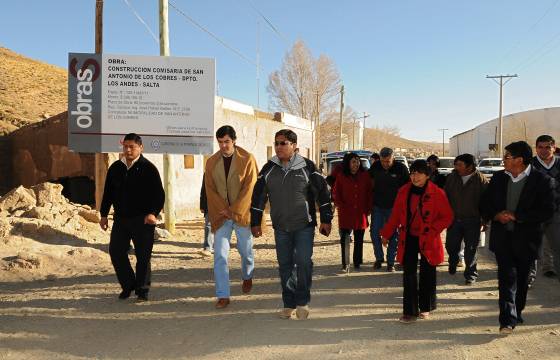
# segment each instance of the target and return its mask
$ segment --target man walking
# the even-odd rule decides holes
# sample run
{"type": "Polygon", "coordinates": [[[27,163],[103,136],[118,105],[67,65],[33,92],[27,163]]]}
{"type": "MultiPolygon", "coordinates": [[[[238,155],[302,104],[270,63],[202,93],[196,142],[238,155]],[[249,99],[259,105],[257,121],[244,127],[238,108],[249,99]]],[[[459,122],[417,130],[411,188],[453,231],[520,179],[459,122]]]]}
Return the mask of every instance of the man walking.
{"type": "Polygon", "coordinates": [[[262,233],[261,223],[266,203],[270,198],[271,219],[274,230],[277,257],[282,289],[283,309],[280,313],[281,318],[290,319],[295,311],[298,319],[305,320],[309,314],[310,291],[312,280],[312,258],[316,219],[315,201],[319,204],[320,218],[319,232],[327,237],[331,232],[332,209],[328,187],[323,177],[316,169],[315,164],[297,153],[297,135],[289,129],[277,131],[274,144],[276,155],[264,165],[261,171],[253,193],[251,209],[251,232],[256,237],[260,237],[262,233]]]}
{"type": "Polygon", "coordinates": [[[454,171],[447,177],[444,189],[448,198],[454,214],[454,219],[452,224],[447,230],[445,247],[449,256],[449,274],[455,275],[460,259],[461,242],[465,244],[464,250],[465,264],[464,275],[466,285],[472,285],[478,279],[477,262],[477,249],[480,241],[481,225],[481,218],[479,208],[481,198],[489,182],[476,168],[474,156],[470,154],[463,154],[456,157],[454,163],[454,171]]]}
{"type": "Polygon", "coordinates": [[[103,230],[108,230],[108,214],[112,205],[114,209],[114,221],[110,237],[109,252],[117,277],[122,289],[118,299],[124,300],[128,298],[134,289],[139,301],[147,301],[150,283],[150,262],[154,239],[154,233],[157,217],[164,205],[165,196],[158,170],[151,162],[142,156],[143,147],[141,137],[131,132],[124,137],[123,146],[123,157],[119,160],[114,162],[108,169],[100,211],[101,215],[100,225],[103,230]],[[136,275],[129,261],[128,254],[131,238],[134,245],[136,258],[136,275]]]}
{"type": "MultiPolygon", "coordinates": [[[[374,249],[375,257],[374,270],[380,269],[385,259],[385,256],[380,234],[381,229],[389,219],[397,193],[400,187],[405,184],[410,180],[409,172],[405,165],[399,162],[395,162],[392,149],[385,147],[380,152],[380,160],[374,163],[368,170],[373,182],[373,206],[371,218],[371,226],[370,231],[374,249]]],[[[387,272],[395,272],[394,264],[397,250],[397,231],[389,239],[387,250],[387,272]]]]}
{"type": "Polygon", "coordinates": [[[504,163],[505,169],[494,174],[483,196],[481,208],[482,215],[485,220],[492,221],[490,239],[490,250],[495,253],[498,267],[500,333],[506,335],[511,334],[518,323],[523,323],[522,312],[525,308],[528,286],[528,274],[530,265],[538,256],[542,241],[542,225],[552,217],[554,206],[551,194],[553,190],[551,178],[533,169],[530,164],[532,159],[532,149],[525,141],[518,141],[505,146],[504,163]]]}
{"type": "MultiPolygon", "coordinates": [[[[536,150],[537,154],[532,161],[532,166],[535,170],[547,175],[554,179],[555,193],[550,195],[555,197],[555,211],[551,220],[545,224],[543,243],[543,256],[540,262],[543,274],[548,277],[560,276],[560,159],[554,156],[556,148],[554,138],[549,135],[541,135],[536,140],[536,150]]],[[[534,271],[534,276],[536,276],[536,265],[534,271]]],[[[529,281],[535,280],[530,278],[529,281]]]]}
{"type": "Polygon", "coordinates": [[[219,145],[219,150],[208,159],[204,176],[208,210],[208,215],[214,237],[214,267],[215,285],[217,301],[215,307],[219,309],[227,307],[230,302],[230,290],[228,257],[232,232],[235,231],[237,240],[237,249],[242,259],[242,292],[247,293],[251,292],[254,263],[253,247],[251,232],[249,226],[251,197],[257,177],[257,166],[254,156],[236,144],[236,133],[233,127],[226,125],[219,128],[215,134],[219,145]]]}

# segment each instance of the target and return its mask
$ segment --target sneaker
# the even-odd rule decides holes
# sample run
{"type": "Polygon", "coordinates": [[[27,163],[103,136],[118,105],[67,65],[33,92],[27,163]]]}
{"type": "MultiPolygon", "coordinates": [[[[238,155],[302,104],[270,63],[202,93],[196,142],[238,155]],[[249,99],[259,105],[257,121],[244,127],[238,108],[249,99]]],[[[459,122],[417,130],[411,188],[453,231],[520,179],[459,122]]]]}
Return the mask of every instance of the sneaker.
{"type": "Polygon", "coordinates": [[[341,272],[343,274],[348,274],[350,271],[350,267],[347,265],[343,266],[342,265],[341,272]]]}
{"type": "Polygon", "coordinates": [[[132,290],[124,290],[119,294],[118,299],[123,300],[128,299],[130,296],[132,292],[132,290]]]}
{"type": "Polygon", "coordinates": [[[456,265],[449,264],[448,269],[448,273],[452,275],[455,275],[457,270],[457,265],[455,264],[456,265]]]}
{"type": "Polygon", "coordinates": [[[552,270],[548,270],[550,271],[545,271],[543,274],[545,277],[552,278],[556,277],[556,273],[552,270]]]}
{"type": "Polygon", "coordinates": [[[416,321],[416,317],[415,316],[407,315],[402,315],[399,319],[398,321],[404,324],[410,324],[415,322],[416,321]]]}
{"type": "Polygon", "coordinates": [[[290,319],[293,315],[295,311],[295,309],[291,308],[282,308],[284,309],[280,310],[279,314],[278,314],[281,319],[290,319]]]}
{"type": "Polygon", "coordinates": [[[200,250],[199,254],[205,257],[211,257],[213,254],[213,252],[207,249],[204,249],[200,250]]]}
{"type": "Polygon", "coordinates": [[[390,264],[387,265],[387,270],[385,271],[390,272],[395,272],[395,268],[394,265],[390,264]]]}
{"type": "Polygon", "coordinates": [[[307,305],[303,305],[305,306],[297,306],[296,311],[296,317],[300,320],[305,320],[308,318],[309,314],[309,306],[307,305]]]}
{"type": "Polygon", "coordinates": [[[230,299],[228,298],[219,298],[215,305],[215,308],[218,309],[222,309],[227,307],[230,303],[230,299]]]}
{"type": "Polygon", "coordinates": [[[381,269],[382,265],[383,262],[381,261],[375,261],[373,267],[374,271],[375,270],[381,269]]]}
{"type": "Polygon", "coordinates": [[[137,295],[137,302],[147,302],[148,300],[148,294],[146,293],[141,293],[137,295]]]}
{"type": "Polygon", "coordinates": [[[248,280],[243,280],[242,287],[242,292],[246,294],[250,292],[252,288],[252,279],[246,279],[248,280]]]}
{"type": "Polygon", "coordinates": [[[420,312],[418,316],[419,320],[420,319],[426,320],[429,319],[430,315],[430,312],[420,312]]]}
{"type": "Polygon", "coordinates": [[[499,332],[502,335],[509,335],[513,333],[513,327],[511,326],[503,326],[505,327],[500,327],[499,332]]]}
{"type": "Polygon", "coordinates": [[[476,279],[466,279],[465,281],[465,285],[466,285],[470,286],[475,284],[476,283],[476,279]]]}

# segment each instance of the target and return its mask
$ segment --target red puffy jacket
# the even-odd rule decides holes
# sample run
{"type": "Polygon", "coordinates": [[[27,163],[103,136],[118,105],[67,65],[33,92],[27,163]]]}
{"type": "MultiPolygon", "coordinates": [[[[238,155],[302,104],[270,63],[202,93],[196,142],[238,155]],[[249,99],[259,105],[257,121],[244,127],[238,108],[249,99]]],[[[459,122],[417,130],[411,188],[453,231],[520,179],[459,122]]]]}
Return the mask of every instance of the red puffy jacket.
{"type": "Polygon", "coordinates": [[[366,229],[368,226],[367,216],[370,212],[372,201],[372,184],[371,179],[367,171],[360,171],[354,176],[348,176],[341,172],[337,175],[333,190],[333,198],[338,210],[339,229],[366,229]]]}
{"type": "MultiPolygon", "coordinates": [[[[421,198],[421,206],[419,211],[421,227],[422,231],[419,237],[419,246],[421,252],[432,266],[438,265],[444,261],[444,249],[440,235],[442,231],[452,224],[453,216],[453,212],[450,206],[446,195],[444,191],[430,181],[429,180],[426,189],[421,198]]],[[[401,187],[398,192],[390,218],[380,232],[381,236],[388,239],[398,228],[399,232],[399,237],[397,253],[397,261],[402,264],[406,245],[407,227],[407,200],[412,184],[413,183],[409,182],[401,187]]]]}

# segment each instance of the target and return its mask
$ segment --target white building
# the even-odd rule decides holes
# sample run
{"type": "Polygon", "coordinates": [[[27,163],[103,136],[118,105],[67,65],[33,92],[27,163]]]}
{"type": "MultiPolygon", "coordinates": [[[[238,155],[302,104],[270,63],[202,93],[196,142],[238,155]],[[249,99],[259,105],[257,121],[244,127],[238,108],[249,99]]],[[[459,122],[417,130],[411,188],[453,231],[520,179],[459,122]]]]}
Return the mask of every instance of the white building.
{"type": "MultiPolygon", "coordinates": [[[[503,116],[503,146],[515,141],[524,140],[534,147],[536,138],[540,135],[547,134],[560,141],[560,107],[553,107],[520,112],[503,116]]],[[[494,157],[498,156],[498,152],[490,150],[491,144],[498,144],[498,120],[497,118],[481,124],[470,130],[452,136],[449,141],[449,148],[450,156],[456,156],[460,154],[467,153],[473,154],[476,158],[494,157]]]]}

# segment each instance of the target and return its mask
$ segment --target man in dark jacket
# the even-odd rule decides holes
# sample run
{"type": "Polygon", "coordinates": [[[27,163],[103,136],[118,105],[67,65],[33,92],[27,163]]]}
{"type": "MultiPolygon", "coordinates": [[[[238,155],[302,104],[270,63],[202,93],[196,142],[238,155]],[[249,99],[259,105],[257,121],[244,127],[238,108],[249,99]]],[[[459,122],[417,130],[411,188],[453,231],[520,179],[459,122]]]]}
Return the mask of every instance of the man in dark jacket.
{"type": "Polygon", "coordinates": [[[109,252],[118,280],[122,288],[119,299],[127,299],[134,289],[139,301],[147,301],[150,282],[150,261],[154,240],[154,233],[157,217],[164,205],[165,196],[158,170],[151,162],[142,156],[143,147],[141,138],[137,134],[131,133],[125,136],[123,143],[123,152],[124,156],[109,167],[105,183],[103,197],[100,211],[101,215],[100,225],[103,230],[107,230],[108,226],[107,216],[112,205],[114,209],[114,221],[110,237],[109,252]],[[134,245],[137,261],[135,274],[129,261],[127,252],[129,248],[131,239],[134,245]]]}
{"type": "Polygon", "coordinates": [[[295,150],[297,146],[297,136],[291,129],[277,131],[274,144],[276,155],[263,166],[253,191],[251,210],[251,230],[254,237],[260,237],[262,233],[261,223],[266,203],[270,198],[270,214],[274,231],[277,259],[278,259],[284,309],[279,314],[281,318],[290,319],[295,311],[297,318],[303,320],[309,316],[310,291],[312,280],[312,264],[313,242],[317,223],[315,202],[319,204],[320,218],[319,232],[327,237],[330,233],[333,214],[327,183],[321,174],[317,171],[314,163],[298,154],[295,150]]]}
{"type": "MultiPolygon", "coordinates": [[[[399,162],[394,161],[393,150],[386,147],[380,150],[380,160],[374,163],[368,170],[373,182],[373,201],[370,232],[374,248],[375,258],[374,269],[380,269],[384,260],[385,256],[380,234],[380,230],[385,224],[390,217],[394,202],[399,188],[410,180],[409,172],[405,165],[399,162]]],[[[396,255],[398,241],[396,231],[389,240],[387,251],[387,272],[395,272],[394,263],[396,255]]]]}
{"type": "Polygon", "coordinates": [[[446,176],[440,173],[439,172],[440,161],[438,156],[434,154],[431,154],[427,159],[427,161],[431,171],[430,176],[430,181],[431,181],[439,187],[443,189],[445,185],[446,180],[446,176]]]}
{"type": "Polygon", "coordinates": [[[200,198],[199,205],[201,213],[204,215],[205,224],[204,225],[204,235],[203,248],[200,253],[205,257],[212,256],[214,249],[213,242],[214,244],[214,235],[211,230],[211,224],[209,220],[208,213],[208,208],[206,192],[205,185],[205,178],[203,175],[203,179],[200,192],[200,198]]]}
{"type": "Polygon", "coordinates": [[[463,154],[456,157],[454,161],[454,171],[447,177],[444,188],[454,213],[454,221],[447,231],[445,247],[449,256],[449,265],[448,270],[451,275],[455,274],[460,260],[461,243],[464,239],[465,248],[464,252],[465,264],[464,275],[467,286],[472,284],[478,279],[477,264],[477,248],[480,240],[481,226],[481,218],[479,208],[481,197],[488,184],[488,180],[476,169],[474,156],[470,154],[463,154]]]}
{"type": "Polygon", "coordinates": [[[525,307],[528,287],[528,275],[530,264],[538,257],[542,241],[542,225],[552,217],[554,206],[551,194],[553,190],[551,178],[533,169],[530,163],[532,159],[532,149],[525,141],[518,141],[505,146],[504,165],[505,169],[494,174],[487,189],[484,193],[481,205],[481,212],[484,219],[488,221],[492,220],[490,239],[490,248],[495,254],[498,266],[499,298],[499,313],[500,333],[506,335],[512,333],[516,325],[523,322],[522,313],[525,307]]]}

